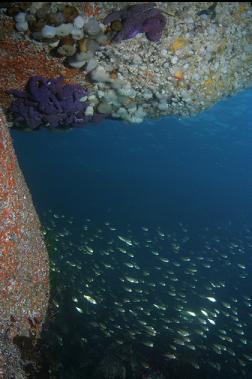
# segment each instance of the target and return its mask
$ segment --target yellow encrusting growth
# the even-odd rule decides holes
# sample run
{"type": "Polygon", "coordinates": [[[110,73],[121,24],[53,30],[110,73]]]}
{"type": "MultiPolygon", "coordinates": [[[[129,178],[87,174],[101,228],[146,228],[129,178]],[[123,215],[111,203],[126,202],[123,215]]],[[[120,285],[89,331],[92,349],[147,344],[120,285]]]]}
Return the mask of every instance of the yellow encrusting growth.
{"type": "Polygon", "coordinates": [[[188,42],[184,37],[180,37],[178,38],[174,41],[170,47],[171,51],[174,53],[179,49],[180,49],[186,46],[188,42]]]}

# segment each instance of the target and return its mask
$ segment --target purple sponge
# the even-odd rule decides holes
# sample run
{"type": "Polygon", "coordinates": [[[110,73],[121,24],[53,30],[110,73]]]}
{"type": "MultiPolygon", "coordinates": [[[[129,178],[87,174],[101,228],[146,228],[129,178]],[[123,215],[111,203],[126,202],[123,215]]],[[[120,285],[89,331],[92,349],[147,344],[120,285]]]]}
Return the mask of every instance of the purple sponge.
{"type": "Polygon", "coordinates": [[[85,111],[88,105],[86,98],[88,91],[78,84],[64,84],[64,79],[62,76],[55,79],[47,79],[41,76],[35,76],[30,78],[25,91],[9,90],[8,93],[12,94],[15,98],[11,105],[10,110],[14,117],[14,125],[21,126],[25,123],[30,129],[35,129],[41,126],[47,126],[53,128],[83,127],[89,122],[95,122],[102,118],[102,114],[97,114],[93,116],[86,116],[85,111]]]}
{"type": "Polygon", "coordinates": [[[151,2],[149,3],[145,3],[133,5],[118,11],[114,11],[105,18],[103,22],[105,25],[117,20],[121,20],[122,24],[122,30],[116,34],[113,41],[118,42],[135,37],[139,33],[146,33],[146,37],[151,41],[156,41],[160,40],[161,36],[166,24],[166,19],[159,9],[155,8],[156,4],[151,2]]]}

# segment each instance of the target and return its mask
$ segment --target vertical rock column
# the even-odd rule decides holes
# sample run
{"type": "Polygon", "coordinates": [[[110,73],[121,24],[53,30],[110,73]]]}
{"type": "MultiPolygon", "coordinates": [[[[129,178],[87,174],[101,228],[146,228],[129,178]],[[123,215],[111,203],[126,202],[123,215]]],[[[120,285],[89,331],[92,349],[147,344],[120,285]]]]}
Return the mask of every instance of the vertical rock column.
{"type": "MultiPolygon", "coordinates": [[[[4,338],[10,341],[16,336],[32,337],[36,339],[40,334],[42,325],[47,311],[49,292],[49,265],[48,256],[37,214],[32,203],[32,199],[17,161],[4,115],[0,111],[0,340],[4,338]]],[[[0,363],[1,361],[1,348],[0,350],[0,363]]]]}

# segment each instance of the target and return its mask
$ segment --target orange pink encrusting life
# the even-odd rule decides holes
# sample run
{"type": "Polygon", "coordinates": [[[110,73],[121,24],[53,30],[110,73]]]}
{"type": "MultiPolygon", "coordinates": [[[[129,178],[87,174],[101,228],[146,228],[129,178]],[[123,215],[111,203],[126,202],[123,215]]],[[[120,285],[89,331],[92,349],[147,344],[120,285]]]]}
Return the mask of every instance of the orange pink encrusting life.
{"type": "Polygon", "coordinates": [[[10,340],[17,336],[31,337],[35,338],[39,337],[44,319],[47,311],[49,294],[49,262],[46,248],[40,228],[40,224],[33,205],[32,200],[23,176],[19,167],[7,126],[7,122],[4,115],[0,112],[0,335],[7,333],[10,340]]]}

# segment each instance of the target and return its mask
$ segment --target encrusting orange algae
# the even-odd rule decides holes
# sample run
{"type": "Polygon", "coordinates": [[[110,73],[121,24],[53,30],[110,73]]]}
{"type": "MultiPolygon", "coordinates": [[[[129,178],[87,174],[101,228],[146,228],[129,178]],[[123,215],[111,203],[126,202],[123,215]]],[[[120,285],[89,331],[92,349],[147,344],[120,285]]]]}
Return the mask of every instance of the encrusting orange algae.
{"type": "Polygon", "coordinates": [[[39,337],[48,306],[49,288],[49,261],[38,218],[32,203],[32,199],[18,164],[4,114],[0,113],[0,336],[8,334],[9,341],[18,336],[31,337],[35,338],[39,337]]]}

